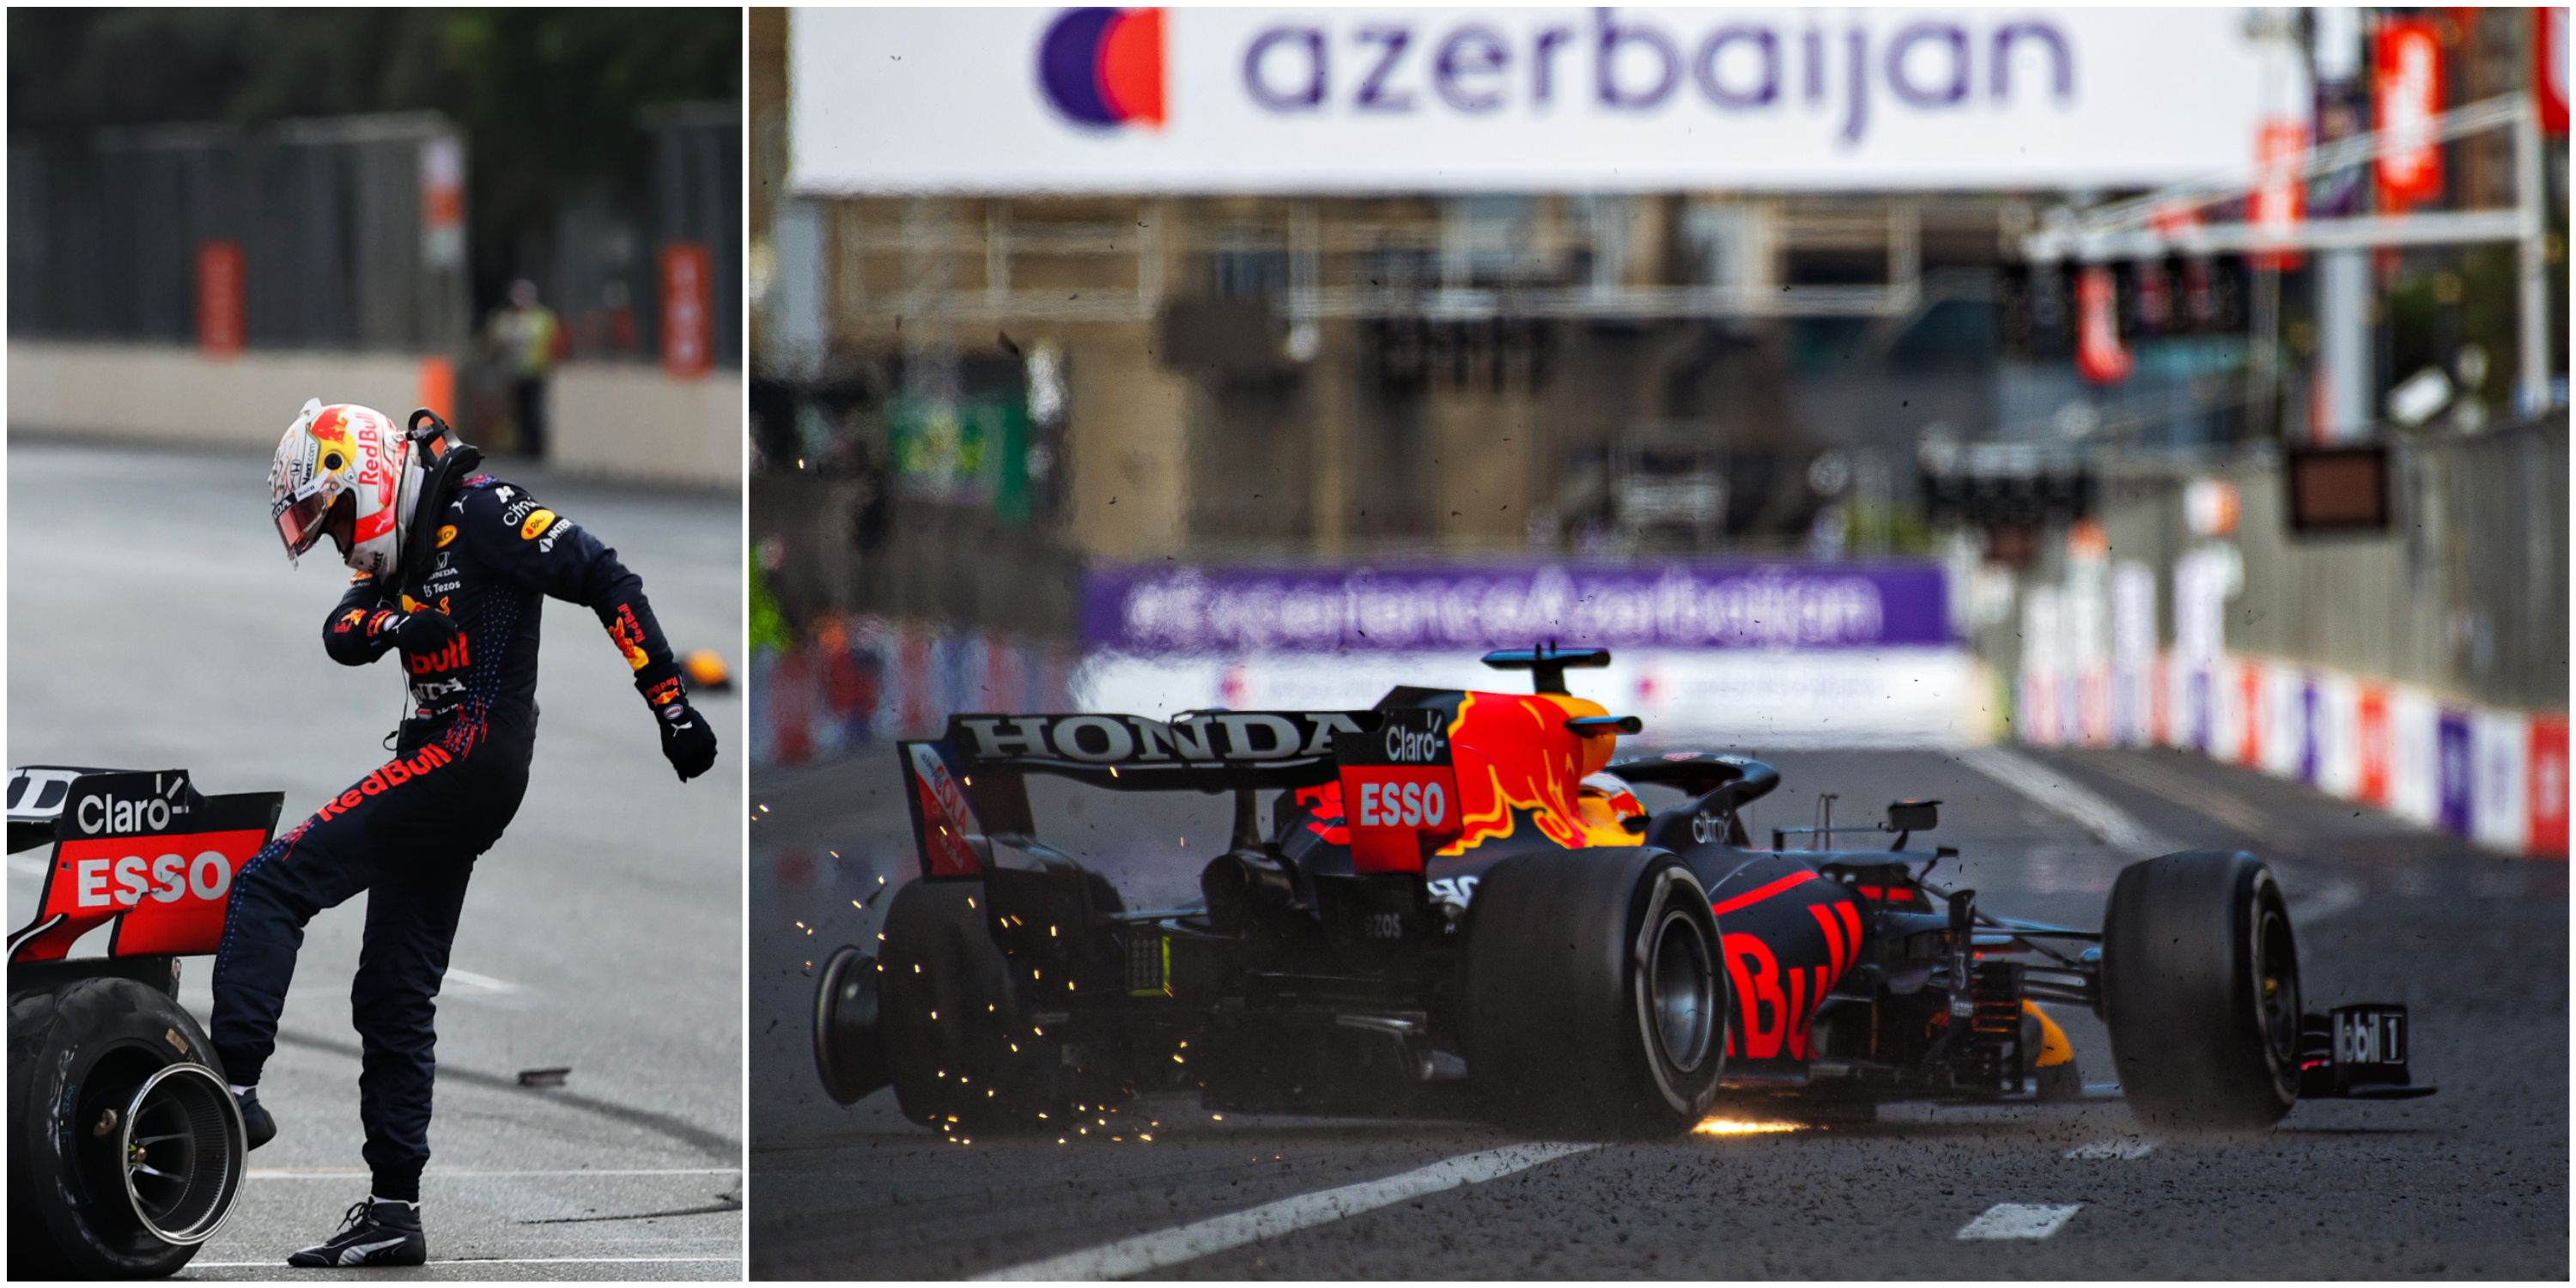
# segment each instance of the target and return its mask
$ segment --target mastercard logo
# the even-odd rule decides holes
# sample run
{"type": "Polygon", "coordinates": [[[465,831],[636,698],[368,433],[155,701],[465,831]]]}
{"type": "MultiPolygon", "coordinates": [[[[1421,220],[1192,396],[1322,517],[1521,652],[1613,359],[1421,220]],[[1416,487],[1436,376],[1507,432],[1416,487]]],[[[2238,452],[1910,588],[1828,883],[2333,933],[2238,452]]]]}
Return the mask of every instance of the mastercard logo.
{"type": "Polygon", "coordinates": [[[1066,11],[1050,24],[1040,42],[1037,70],[1041,89],[1054,108],[1067,119],[1086,128],[1110,128],[1139,121],[1160,129],[1165,122],[1163,9],[1081,8],[1066,11]]]}

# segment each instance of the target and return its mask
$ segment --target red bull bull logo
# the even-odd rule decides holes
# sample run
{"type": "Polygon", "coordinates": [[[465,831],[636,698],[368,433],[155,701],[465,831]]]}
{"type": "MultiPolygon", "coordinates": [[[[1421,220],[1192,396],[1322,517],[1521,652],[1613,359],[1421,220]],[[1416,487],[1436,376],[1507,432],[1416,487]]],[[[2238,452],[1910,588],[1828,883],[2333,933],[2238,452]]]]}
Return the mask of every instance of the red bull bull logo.
{"type": "Polygon", "coordinates": [[[1437,853],[1453,857],[1490,840],[1513,835],[1523,815],[1549,840],[1572,849],[1589,846],[1576,794],[1581,779],[1607,761],[1612,746],[1609,738],[1585,738],[1564,727],[1569,718],[1607,714],[1600,705],[1568,695],[1471,692],[1463,696],[1449,730],[1459,794],[1460,835],[1437,853]]]}
{"type": "Polygon", "coordinates": [[[630,666],[630,670],[642,670],[650,661],[644,647],[644,633],[630,606],[620,604],[616,616],[609,627],[611,636],[630,666]]]}
{"type": "Polygon", "coordinates": [[[308,433],[317,445],[317,462],[322,471],[335,474],[349,468],[355,461],[357,453],[350,431],[348,409],[337,405],[323,408],[308,427],[308,433]]]}

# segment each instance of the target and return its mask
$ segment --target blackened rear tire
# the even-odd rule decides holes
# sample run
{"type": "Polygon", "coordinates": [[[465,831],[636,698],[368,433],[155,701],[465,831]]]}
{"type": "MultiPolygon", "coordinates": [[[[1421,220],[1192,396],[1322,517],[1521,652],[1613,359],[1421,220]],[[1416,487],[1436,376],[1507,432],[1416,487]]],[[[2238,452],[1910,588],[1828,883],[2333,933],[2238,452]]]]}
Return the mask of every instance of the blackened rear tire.
{"type": "Polygon", "coordinates": [[[883,1065],[904,1116],[952,1136],[1064,1134],[1079,1104],[1093,1110],[1118,1098],[1117,1088],[1084,1070],[1067,1067],[1063,1043],[1031,1022],[1014,968],[994,940],[987,922],[989,906],[981,881],[914,881],[898,891],[885,919],[876,1013],[883,1065]]]}
{"type": "Polygon", "coordinates": [[[9,999],[9,1272],[11,1280],[163,1277],[179,1271],[226,1219],[247,1166],[247,1137],[214,1055],[196,1021],[170,995],[128,978],[93,978],[9,999]],[[132,1178],[142,1188],[130,1194],[121,1156],[131,1147],[157,1168],[132,1178]]]}
{"type": "Polygon", "coordinates": [[[1684,1133],[1706,1116],[1722,1075],[1729,999],[1718,928],[1705,892],[1690,870],[1661,850],[1589,850],[1519,855],[1496,864],[1479,882],[1465,928],[1464,973],[1468,1075],[1491,1116],[1515,1128],[1550,1135],[1655,1136],[1684,1133]]]}
{"type": "Polygon", "coordinates": [[[846,1106],[888,1084],[878,1017],[880,984],[883,978],[876,959],[847,944],[830,954],[817,985],[813,1037],[817,1072],[830,1098],[846,1106]]]}
{"type": "Polygon", "coordinates": [[[2247,853],[2193,850],[2130,865],[2117,878],[2106,909],[2102,969],[2103,1012],[2125,1098],[2144,1126],[2167,1134],[2262,1131],[2276,1123],[2297,1102],[2300,998],[2296,950],[2285,902],[2267,866],[2247,853]]]}

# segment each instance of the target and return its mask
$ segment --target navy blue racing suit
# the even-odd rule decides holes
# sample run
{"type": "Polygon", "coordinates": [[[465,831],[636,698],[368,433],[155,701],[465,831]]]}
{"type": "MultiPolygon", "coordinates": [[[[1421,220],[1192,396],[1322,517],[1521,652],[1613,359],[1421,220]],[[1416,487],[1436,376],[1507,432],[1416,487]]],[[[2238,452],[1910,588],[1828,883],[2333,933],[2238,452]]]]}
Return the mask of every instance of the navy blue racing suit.
{"type": "Polygon", "coordinates": [[[269,1057],[306,922],[318,912],[369,891],[361,960],[350,991],[354,1025],[362,1039],[361,1114],[375,1197],[417,1201],[431,1112],[435,1007],[472,865],[499,839],[523,799],[533,751],[540,608],[547,595],[593,609],[633,671],[638,689],[656,707],[682,701],[681,677],[636,576],[590,533],[507,482],[476,474],[414,522],[436,524],[432,563],[383,581],[359,575],[324,625],[325,650],[338,663],[363,666],[388,653],[408,614],[436,610],[460,628],[453,641],[430,653],[402,653],[413,711],[398,729],[395,756],[254,856],[235,880],[213,973],[212,1040],[231,1082],[255,1086],[269,1057]]]}

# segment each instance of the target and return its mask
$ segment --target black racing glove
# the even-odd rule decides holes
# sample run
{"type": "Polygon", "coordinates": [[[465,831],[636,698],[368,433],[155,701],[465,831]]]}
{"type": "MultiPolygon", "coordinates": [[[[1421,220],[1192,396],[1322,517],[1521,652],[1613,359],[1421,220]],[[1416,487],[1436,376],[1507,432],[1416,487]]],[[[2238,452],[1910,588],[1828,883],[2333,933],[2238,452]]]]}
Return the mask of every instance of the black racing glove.
{"type": "Polygon", "coordinates": [[[462,632],[453,619],[444,613],[424,608],[420,610],[397,616],[383,628],[389,632],[396,646],[406,653],[414,655],[435,654],[452,645],[462,632]]]}
{"type": "Polygon", "coordinates": [[[710,723],[686,702],[684,688],[675,667],[665,671],[658,667],[650,678],[639,676],[636,684],[654,711],[663,753],[683,783],[710,770],[717,756],[717,740],[710,723]]]}

